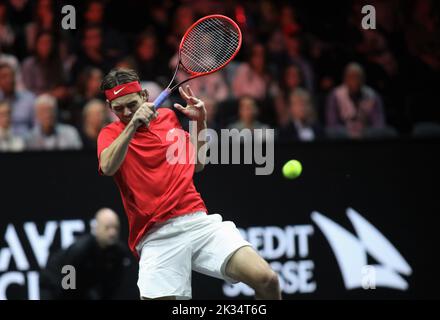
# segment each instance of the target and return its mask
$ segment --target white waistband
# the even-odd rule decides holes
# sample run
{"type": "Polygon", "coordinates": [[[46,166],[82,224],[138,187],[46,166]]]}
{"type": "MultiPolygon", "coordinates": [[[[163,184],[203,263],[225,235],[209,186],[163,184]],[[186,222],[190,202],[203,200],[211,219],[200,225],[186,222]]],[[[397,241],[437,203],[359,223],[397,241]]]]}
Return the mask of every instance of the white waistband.
{"type": "Polygon", "coordinates": [[[142,245],[146,239],[151,233],[165,225],[176,222],[177,221],[185,221],[193,218],[199,216],[205,215],[208,214],[204,211],[198,211],[190,213],[181,215],[169,219],[163,222],[156,222],[143,236],[136,246],[136,251],[137,249],[138,253],[142,245]]]}

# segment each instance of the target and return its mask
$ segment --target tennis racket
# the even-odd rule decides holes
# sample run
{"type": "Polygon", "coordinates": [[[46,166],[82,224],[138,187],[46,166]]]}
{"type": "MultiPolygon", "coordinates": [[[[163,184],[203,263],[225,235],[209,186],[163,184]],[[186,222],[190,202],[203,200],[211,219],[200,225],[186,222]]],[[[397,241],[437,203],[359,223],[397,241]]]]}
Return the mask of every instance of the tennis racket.
{"type": "Polygon", "coordinates": [[[219,70],[226,66],[236,55],[241,47],[242,39],[241,31],[236,23],[231,19],[222,15],[210,15],[202,18],[195,22],[186,32],[183,37],[179,46],[178,57],[178,62],[173,76],[169,84],[153,102],[155,108],[158,108],[174,90],[184,83],[198,77],[204,76],[210,74],[219,70]],[[185,71],[190,77],[172,86],[179,68],[185,71]]]}

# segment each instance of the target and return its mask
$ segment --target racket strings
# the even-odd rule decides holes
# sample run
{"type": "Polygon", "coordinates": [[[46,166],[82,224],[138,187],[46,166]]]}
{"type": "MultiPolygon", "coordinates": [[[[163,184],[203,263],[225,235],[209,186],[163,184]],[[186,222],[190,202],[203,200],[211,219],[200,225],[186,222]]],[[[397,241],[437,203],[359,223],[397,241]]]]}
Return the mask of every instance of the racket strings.
{"type": "Polygon", "coordinates": [[[209,19],[203,24],[198,25],[196,31],[193,35],[194,43],[203,44],[195,52],[195,57],[187,56],[191,57],[191,61],[194,66],[199,65],[203,70],[208,71],[213,68],[216,68],[226,62],[234,53],[238,45],[238,34],[235,28],[231,29],[231,25],[225,23],[216,19],[209,19]],[[200,63],[203,57],[206,58],[200,63]]]}
{"type": "Polygon", "coordinates": [[[224,30],[214,29],[206,29],[207,23],[203,26],[197,26],[197,27],[188,39],[188,44],[187,42],[182,51],[183,55],[183,64],[192,71],[199,72],[208,72],[222,65],[222,63],[226,62],[228,57],[227,51],[231,49],[231,43],[226,40],[224,30]],[[222,51],[226,51],[226,55],[223,53],[223,60],[221,55],[222,51]],[[184,61],[186,57],[188,61],[184,61]],[[222,48],[227,50],[221,50],[222,48]]]}
{"type": "Polygon", "coordinates": [[[212,18],[203,21],[194,27],[189,33],[184,41],[181,51],[181,62],[186,69],[195,73],[204,73],[212,71],[224,65],[235,53],[239,46],[240,41],[239,32],[234,26],[224,19],[212,18]]]}

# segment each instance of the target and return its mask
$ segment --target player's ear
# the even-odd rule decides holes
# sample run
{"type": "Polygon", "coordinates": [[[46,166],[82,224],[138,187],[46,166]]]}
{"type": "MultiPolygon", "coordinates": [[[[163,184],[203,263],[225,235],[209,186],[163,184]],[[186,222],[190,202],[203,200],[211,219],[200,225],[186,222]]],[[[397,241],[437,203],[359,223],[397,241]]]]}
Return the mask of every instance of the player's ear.
{"type": "Polygon", "coordinates": [[[147,89],[145,89],[141,91],[140,94],[143,100],[143,101],[148,102],[149,97],[149,93],[148,93],[147,89]]]}

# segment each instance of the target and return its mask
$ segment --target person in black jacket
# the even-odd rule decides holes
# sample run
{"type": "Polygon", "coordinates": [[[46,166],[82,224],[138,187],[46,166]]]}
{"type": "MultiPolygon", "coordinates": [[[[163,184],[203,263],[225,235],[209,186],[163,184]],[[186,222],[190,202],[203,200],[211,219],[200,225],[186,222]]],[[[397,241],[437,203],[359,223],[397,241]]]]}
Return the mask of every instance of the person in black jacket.
{"type": "Polygon", "coordinates": [[[125,247],[119,240],[119,233],[120,223],[117,215],[112,209],[104,208],[98,211],[96,216],[95,234],[88,234],[78,238],[71,246],[66,249],[55,252],[49,259],[46,268],[40,273],[40,296],[42,300],[61,300],[72,299],[91,300],[112,299],[115,295],[124,275],[124,269],[130,264],[129,253],[125,247]],[[62,283],[64,278],[71,273],[62,273],[64,266],[73,266],[75,269],[75,289],[64,289],[62,283]]]}
{"type": "Polygon", "coordinates": [[[316,113],[312,103],[310,94],[305,90],[301,88],[298,88],[291,92],[288,98],[288,105],[289,121],[286,126],[279,129],[278,134],[278,140],[282,142],[299,141],[314,141],[322,138],[324,134],[316,119],[316,113]]]}

